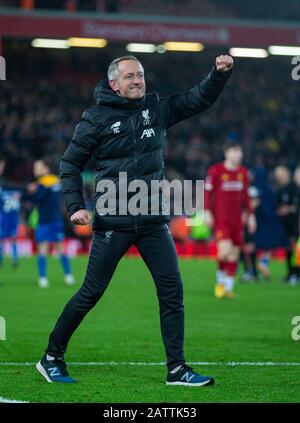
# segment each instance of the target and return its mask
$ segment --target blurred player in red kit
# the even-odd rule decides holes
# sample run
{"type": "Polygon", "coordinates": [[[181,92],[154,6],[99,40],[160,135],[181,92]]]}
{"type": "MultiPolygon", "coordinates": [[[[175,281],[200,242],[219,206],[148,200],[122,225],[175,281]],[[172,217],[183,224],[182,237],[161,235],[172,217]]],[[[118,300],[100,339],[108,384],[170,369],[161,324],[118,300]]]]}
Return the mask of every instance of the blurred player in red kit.
{"type": "Polygon", "coordinates": [[[234,298],[233,289],[240,251],[243,244],[243,228],[245,223],[250,234],[254,233],[256,229],[256,222],[254,214],[250,205],[248,190],[249,186],[249,180],[247,168],[241,165],[243,154],[241,147],[238,143],[229,140],[224,146],[224,152],[225,160],[210,167],[205,182],[205,222],[214,229],[215,237],[217,245],[217,265],[215,293],[217,298],[234,298]]]}

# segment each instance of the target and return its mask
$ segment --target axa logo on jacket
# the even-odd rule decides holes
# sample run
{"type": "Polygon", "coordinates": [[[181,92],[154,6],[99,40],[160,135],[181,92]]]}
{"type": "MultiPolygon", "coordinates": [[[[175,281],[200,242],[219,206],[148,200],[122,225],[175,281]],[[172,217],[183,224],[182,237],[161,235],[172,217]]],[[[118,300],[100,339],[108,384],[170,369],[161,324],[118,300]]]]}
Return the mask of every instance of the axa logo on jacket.
{"type": "Polygon", "coordinates": [[[155,132],[153,128],[149,128],[151,129],[145,129],[142,134],[141,139],[145,138],[143,137],[149,138],[155,136],[155,132]]]}

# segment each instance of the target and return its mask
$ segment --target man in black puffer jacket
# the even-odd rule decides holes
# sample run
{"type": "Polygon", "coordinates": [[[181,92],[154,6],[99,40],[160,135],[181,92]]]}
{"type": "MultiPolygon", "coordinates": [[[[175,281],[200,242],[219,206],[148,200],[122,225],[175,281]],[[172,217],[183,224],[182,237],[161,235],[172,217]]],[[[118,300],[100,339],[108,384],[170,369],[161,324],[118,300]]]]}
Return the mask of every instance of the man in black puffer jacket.
{"type": "Polygon", "coordinates": [[[120,259],[133,244],[137,247],[154,280],[159,301],[161,330],[167,357],[168,374],[166,383],[171,385],[200,386],[214,384],[214,378],[207,376],[202,376],[186,365],[183,349],[184,337],[184,313],[182,280],[180,275],[175,247],[167,225],[168,217],[163,211],[162,191],[151,193],[151,182],[164,179],[164,146],[167,129],[178,122],[198,114],[206,109],[216,101],[231,73],[233,61],[229,55],[216,57],[216,62],[211,72],[199,85],[184,93],[161,99],[156,93],[145,95],[144,66],[133,56],[124,56],[113,61],[108,68],[108,79],[95,87],[96,106],[87,109],[76,127],[72,141],[61,161],[61,179],[65,201],[72,223],[82,225],[90,223],[83,198],[81,172],[86,162],[93,156],[96,173],[96,204],[93,223],[93,238],[89,261],[83,285],[67,304],[58,320],[50,337],[46,353],[37,364],[37,369],[48,382],[75,382],[68,374],[63,356],[72,335],[90,309],[95,306],[107,287],[120,259]],[[143,199],[147,204],[141,213],[131,212],[129,205],[135,193],[128,186],[137,182],[147,188],[143,199]],[[159,213],[150,213],[154,204],[159,213]]]}

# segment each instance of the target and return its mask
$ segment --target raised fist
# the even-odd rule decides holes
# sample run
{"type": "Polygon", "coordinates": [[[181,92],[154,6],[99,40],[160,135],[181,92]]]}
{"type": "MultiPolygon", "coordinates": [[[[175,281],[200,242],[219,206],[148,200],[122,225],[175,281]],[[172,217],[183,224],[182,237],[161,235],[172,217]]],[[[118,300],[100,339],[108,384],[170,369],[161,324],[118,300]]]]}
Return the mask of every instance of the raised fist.
{"type": "Polygon", "coordinates": [[[216,66],[218,71],[224,71],[224,72],[228,71],[232,68],[233,64],[233,59],[231,56],[227,55],[221,55],[216,58],[216,66]]]}

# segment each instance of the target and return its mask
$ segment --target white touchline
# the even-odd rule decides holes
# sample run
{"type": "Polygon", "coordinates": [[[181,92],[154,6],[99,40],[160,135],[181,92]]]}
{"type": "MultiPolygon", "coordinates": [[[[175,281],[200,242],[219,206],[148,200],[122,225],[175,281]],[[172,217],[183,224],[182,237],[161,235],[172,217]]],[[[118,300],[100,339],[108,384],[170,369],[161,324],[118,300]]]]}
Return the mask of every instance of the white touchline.
{"type": "MultiPolygon", "coordinates": [[[[265,362],[237,362],[233,361],[227,362],[202,362],[186,362],[190,365],[213,366],[275,366],[300,366],[300,362],[273,362],[269,361],[265,362]]],[[[78,366],[164,366],[167,364],[164,362],[115,362],[68,362],[69,365],[78,366]]],[[[0,362],[0,366],[33,366],[37,363],[31,362],[0,362]]]]}
{"type": "Polygon", "coordinates": [[[0,403],[28,403],[30,402],[26,401],[13,400],[1,397],[0,398],[0,403]]]}

